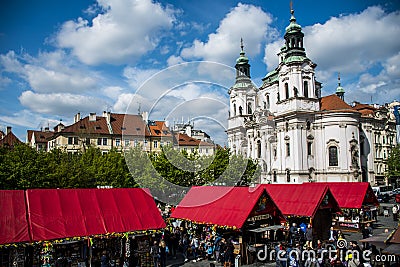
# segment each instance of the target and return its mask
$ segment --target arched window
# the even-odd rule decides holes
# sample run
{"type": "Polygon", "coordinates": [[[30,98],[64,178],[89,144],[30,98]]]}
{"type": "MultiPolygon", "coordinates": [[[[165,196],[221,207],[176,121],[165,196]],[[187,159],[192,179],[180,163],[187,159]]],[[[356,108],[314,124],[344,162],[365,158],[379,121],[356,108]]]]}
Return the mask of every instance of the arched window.
{"type": "Polygon", "coordinates": [[[260,158],[261,158],[261,142],[259,139],[257,142],[257,157],[260,158]]]}
{"type": "Polygon", "coordinates": [[[308,81],[304,81],[303,85],[304,83],[304,97],[308,98],[309,97],[308,90],[308,81]]]}
{"type": "Polygon", "coordinates": [[[233,105],[234,112],[234,116],[236,116],[236,104],[233,105]]]}
{"type": "Polygon", "coordinates": [[[285,85],[285,99],[288,99],[289,97],[289,88],[288,83],[285,83],[284,87],[285,85]]]}
{"type": "Polygon", "coordinates": [[[310,156],[312,155],[312,142],[307,142],[307,155],[310,156]]]}
{"type": "Polygon", "coordinates": [[[267,103],[267,107],[265,108],[269,109],[270,107],[270,98],[268,94],[266,97],[267,103]]]}
{"type": "Polygon", "coordinates": [[[310,130],[311,128],[311,122],[308,120],[307,119],[306,126],[306,130],[310,130]]]}
{"type": "Polygon", "coordinates": [[[239,106],[239,115],[242,115],[243,110],[242,112],[242,108],[243,107],[239,106]]]}
{"type": "Polygon", "coordinates": [[[329,149],[329,166],[338,166],[338,151],[336,146],[330,146],[329,149]]]}
{"type": "Polygon", "coordinates": [[[249,115],[253,113],[252,112],[251,103],[248,103],[247,108],[247,112],[249,115]]]}

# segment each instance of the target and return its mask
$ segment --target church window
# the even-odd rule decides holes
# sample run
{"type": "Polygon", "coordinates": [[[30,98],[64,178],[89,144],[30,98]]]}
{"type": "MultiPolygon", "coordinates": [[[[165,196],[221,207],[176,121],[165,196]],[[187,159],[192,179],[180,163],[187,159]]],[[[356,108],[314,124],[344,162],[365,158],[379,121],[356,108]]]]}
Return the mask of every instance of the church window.
{"type": "Polygon", "coordinates": [[[338,166],[338,151],[336,146],[330,146],[329,149],[329,166],[338,166]]]}
{"type": "Polygon", "coordinates": [[[261,158],[261,143],[259,139],[257,142],[257,155],[258,153],[257,157],[260,158],[261,158]]]}
{"type": "Polygon", "coordinates": [[[307,155],[310,156],[312,155],[312,142],[308,142],[307,145],[307,155]]]}
{"type": "Polygon", "coordinates": [[[275,182],[276,184],[277,180],[277,172],[275,169],[273,172],[273,182],[275,182]]]}
{"type": "Polygon", "coordinates": [[[239,115],[242,115],[243,111],[241,106],[239,106],[239,115]]]}
{"type": "Polygon", "coordinates": [[[289,128],[289,124],[287,121],[285,124],[285,131],[288,132],[289,128]]]}
{"type": "Polygon", "coordinates": [[[265,101],[263,101],[263,109],[267,109],[267,105],[265,101]]]}
{"type": "Polygon", "coordinates": [[[290,155],[290,143],[286,143],[286,156],[289,157],[290,155]]]}
{"type": "Polygon", "coordinates": [[[252,112],[251,103],[248,103],[247,107],[247,111],[249,115],[253,113],[252,112]]]}
{"type": "Polygon", "coordinates": [[[304,81],[304,97],[308,98],[309,97],[308,94],[308,81],[304,81]]]}
{"type": "Polygon", "coordinates": [[[310,130],[311,128],[311,122],[307,120],[306,125],[306,130],[310,130]]]}
{"type": "Polygon", "coordinates": [[[290,170],[288,168],[286,171],[287,181],[289,184],[291,180],[290,175],[290,170]]]}
{"type": "Polygon", "coordinates": [[[289,97],[289,88],[288,83],[285,83],[284,87],[285,85],[285,99],[288,99],[289,97]]]}
{"type": "Polygon", "coordinates": [[[234,116],[236,116],[236,104],[233,105],[234,112],[234,116]]]}
{"type": "Polygon", "coordinates": [[[270,107],[270,99],[269,95],[266,96],[267,104],[267,109],[271,108],[270,107]]]}

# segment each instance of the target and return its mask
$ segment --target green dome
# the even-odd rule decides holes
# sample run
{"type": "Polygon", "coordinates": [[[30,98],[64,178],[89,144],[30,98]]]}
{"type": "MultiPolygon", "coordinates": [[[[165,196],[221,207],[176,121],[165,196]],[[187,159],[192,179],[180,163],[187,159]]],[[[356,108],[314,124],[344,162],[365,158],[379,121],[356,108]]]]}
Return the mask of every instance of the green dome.
{"type": "Polygon", "coordinates": [[[290,21],[290,23],[286,28],[286,33],[290,33],[297,32],[301,31],[302,28],[301,27],[299,24],[297,24],[296,20],[292,14],[292,17],[290,21]]]}
{"type": "Polygon", "coordinates": [[[249,61],[249,59],[245,56],[245,52],[242,50],[240,54],[239,58],[237,58],[236,62],[237,64],[242,63],[248,63],[249,61]]]}
{"type": "Polygon", "coordinates": [[[344,93],[345,92],[344,88],[339,85],[336,90],[336,93],[344,93]]]}

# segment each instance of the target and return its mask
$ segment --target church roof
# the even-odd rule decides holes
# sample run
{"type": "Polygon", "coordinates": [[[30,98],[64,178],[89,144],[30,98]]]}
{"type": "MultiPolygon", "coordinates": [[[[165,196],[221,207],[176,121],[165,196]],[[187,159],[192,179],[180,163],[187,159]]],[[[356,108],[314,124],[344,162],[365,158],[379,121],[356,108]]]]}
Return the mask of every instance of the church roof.
{"type": "Polygon", "coordinates": [[[358,111],[354,111],[352,107],[335,94],[331,94],[333,95],[326,96],[321,98],[320,103],[320,110],[323,111],[343,110],[352,111],[356,112],[358,111]]]}

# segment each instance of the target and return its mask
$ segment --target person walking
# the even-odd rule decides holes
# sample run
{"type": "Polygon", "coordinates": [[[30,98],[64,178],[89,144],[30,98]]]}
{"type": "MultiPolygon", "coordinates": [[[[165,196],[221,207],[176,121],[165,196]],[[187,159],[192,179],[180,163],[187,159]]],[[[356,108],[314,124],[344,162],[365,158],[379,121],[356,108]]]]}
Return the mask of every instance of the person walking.
{"type": "Polygon", "coordinates": [[[306,248],[313,248],[312,244],[313,238],[313,230],[311,224],[308,224],[305,234],[306,244],[306,248]]]}

